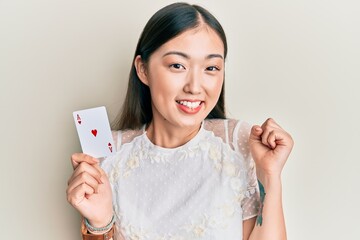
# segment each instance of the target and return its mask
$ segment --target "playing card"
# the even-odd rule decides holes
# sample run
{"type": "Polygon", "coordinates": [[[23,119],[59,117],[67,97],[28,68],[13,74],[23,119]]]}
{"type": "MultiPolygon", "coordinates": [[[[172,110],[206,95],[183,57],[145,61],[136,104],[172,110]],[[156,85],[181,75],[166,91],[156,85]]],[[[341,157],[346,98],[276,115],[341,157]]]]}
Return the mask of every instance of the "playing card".
{"type": "Polygon", "coordinates": [[[84,153],[96,158],[105,157],[115,154],[116,150],[114,144],[112,136],[106,109],[103,105],[102,107],[92,108],[73,112],[73,115],[78,134],[80,141],[83,153],[84,153]]]}

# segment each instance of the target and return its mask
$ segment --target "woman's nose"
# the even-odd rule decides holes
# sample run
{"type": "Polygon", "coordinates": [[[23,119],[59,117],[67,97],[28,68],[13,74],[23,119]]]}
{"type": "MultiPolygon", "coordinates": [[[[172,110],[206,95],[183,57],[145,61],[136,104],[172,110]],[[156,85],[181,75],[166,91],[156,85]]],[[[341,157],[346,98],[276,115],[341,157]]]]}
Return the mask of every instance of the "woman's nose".
{"type": "Polygon", "coordinates": [[[184,87],[184,91],[187,93],[194,94],[192,95],[200,94],[201,92],[201,81],[202,77],[201,75],[201,71],[199,71],[193,70],[188,74],[186,83],[184,87]]]}

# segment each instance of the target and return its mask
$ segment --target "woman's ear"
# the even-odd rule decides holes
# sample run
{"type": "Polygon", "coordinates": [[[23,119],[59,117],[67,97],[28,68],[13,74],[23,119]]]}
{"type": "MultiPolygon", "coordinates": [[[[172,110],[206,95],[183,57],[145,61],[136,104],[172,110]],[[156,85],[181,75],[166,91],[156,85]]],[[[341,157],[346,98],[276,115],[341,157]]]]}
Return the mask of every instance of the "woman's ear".
{"type": "Polygon", "coordinates": [[[142,83],[145,83],[143,84],[148,85],[148,79],[146,71],[146,68],[144,63],[140,55],[137,55],[134,61],[134,65],[136,69],[137,74],[142,83]]]}

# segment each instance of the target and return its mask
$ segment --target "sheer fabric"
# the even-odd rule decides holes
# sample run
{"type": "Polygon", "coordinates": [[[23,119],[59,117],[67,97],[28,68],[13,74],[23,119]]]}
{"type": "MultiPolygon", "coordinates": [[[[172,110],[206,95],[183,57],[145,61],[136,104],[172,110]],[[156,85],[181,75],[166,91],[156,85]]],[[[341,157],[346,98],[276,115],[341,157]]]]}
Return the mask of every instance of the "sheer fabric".
{"type": "MultiPolygon", "coordinates": [[[[120,232],[126,240],[183,240],[187,239],[238,240],[242,239],[242,221],[258,215],[259,195],[254,163],[249,150],[248,142],[250,127],[248,123],[230,119],[222,120],[205,120],[196,136],[184,145],[176,148],[169,149],[154,145],[147,137],[145,129],[113,132],[114,138],[117,143],[117,152],[115,156],[109,157],[102,161],[101,166],[108,174],[112,189],[114,210],[116,217],[116,226],[118,237],[120,232]]],[[[115,240],[120,238],[115,236],[115,240]]]]}

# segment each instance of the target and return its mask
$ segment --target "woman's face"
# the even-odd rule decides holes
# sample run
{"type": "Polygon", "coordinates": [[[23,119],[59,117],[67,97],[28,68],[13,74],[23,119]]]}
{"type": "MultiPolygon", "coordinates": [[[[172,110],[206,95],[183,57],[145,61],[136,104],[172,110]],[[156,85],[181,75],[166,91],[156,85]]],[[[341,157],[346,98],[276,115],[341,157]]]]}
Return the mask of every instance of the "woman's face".
{"type": "Polygon", "coordinates": [[[175,38],[167,42],[154,52],[151,56],[143,74],[139,76],[144,83],[149,86],[151,94],[152,102],[153,120],[155,124],[169,124],[178,127],[185,127],[198,126],[206,117],[214,107],[218,100],[221,90],[224,78],[224,46],[222,41],[218,35],[212,29],[205,25],[203,25],[197,28],[189,30],[181,34],[175,38]]]}

